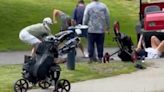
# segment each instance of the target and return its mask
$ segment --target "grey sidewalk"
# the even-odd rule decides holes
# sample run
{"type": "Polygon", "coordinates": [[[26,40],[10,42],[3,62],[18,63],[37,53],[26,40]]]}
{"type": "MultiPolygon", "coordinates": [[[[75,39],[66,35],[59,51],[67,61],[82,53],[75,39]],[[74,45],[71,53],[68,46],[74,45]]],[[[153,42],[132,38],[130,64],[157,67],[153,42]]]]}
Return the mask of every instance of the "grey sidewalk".
{"type": "Polygon", "coordinates": [[[28,55],[31,53],[28,51],[23,51],[19,52],[21,51],[18,51],[14,52],[0,52],[0,64],[22,64],[24,59],[24,55],[28,55]]]}
{"type": "MultiPolygon", "coordinates": [[[[0,65],[5,64],[22,64],[24,59],[24,55],[29,55],[30,53],[30,51],[18,51],[14,52],[0,52],[0,65]]],[[[106,52],[112,53],[118,50],[118,48],[106,48],[105,47],[104,52],[106,52]]],[[[83,56],[80,50],[77,48],[77,57],[83,57],[83,56]]],[[[117,59],[119,58],[115,55],[112,57],[117,59]]]]}
{"type": "MultiPolygon", "coordinates": [[[[155,63],[153,66],[149,67],[148,68],[144,70],[140,70],[136,72],[134,72],[130,74],[124,74],[112,77],[105,78],[101,79],[90,80],[81,82],[73,83],[71,83],[71,91],[69,92],[164,92],[164,58],[161,59],[149,60],[145,61],[148,62],[153,62],[155,63]]],[[[53,88],[50,88],[46,90],[40,89],[34,89],[27,91],[30,92],[52,92],[53,88]]]]}
{"type": "MultiPolygon", "coordinates": [[[[112,77],[100,79],[92,80],[85,81],[76,83],[71,83],[71,91],[69,92],[164,92],[164,58],[160,58],[162,59],[147,60],[146,62],[154,62],[155,64],[154,66],[148,67],[148,68],[144,70],[140,70],[136,72],[129,74],[124,74],[112,77]]],[[[26,52],[1,52],[0,55],[0,64],[20,64],[24,61],[23,60],[24,55],[29,55],[30,52],[28,51],[24,51],[26,52]]],[[[29,90],[28,92],[53,92],[52,89],[54,88],[49,88],[48,90],[36,89],[29,90]]],[[[113,53],[113,52],[117,51],[117,48],[105,48],[105,52],[113,53]]],[[[77,57],[81,57],[82,55],[80,51],[78,49],[77,57]]],[[[116,55],[112,57],[115,59],[118,59],[117,55],[116,55]]],[[[86,75],[87,77],[87,74],[86,75]]]]}

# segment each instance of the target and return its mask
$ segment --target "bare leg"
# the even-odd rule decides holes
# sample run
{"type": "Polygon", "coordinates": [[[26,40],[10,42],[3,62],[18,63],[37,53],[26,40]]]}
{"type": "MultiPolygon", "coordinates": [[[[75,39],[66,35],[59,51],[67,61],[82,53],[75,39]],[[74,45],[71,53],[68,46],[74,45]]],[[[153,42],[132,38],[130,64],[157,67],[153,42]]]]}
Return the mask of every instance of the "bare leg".
{"type": "Polygon", "coordinates": [[[31,54],[31,56],[34,56],[35,51],[36,51],[35,47],[32,47],[31,54]]]}
{"type": "Polygon", "coordinates": [[[156,36],[152,36],[151,39],[151,47],[155,49],[159,46],[160,42],[160,41],[156,36]]]}
{"type": "Polygon", "coordinates": [[[81,50],[84,57],[85,57],[83,45],[80,43],[79,46],[80,50],[81,50]]]}
{"type": "Polygon", "coordinates": [[[163,54],[164,50],[164,40],[162,41],[161,42],[156,49],[160,52],[162,52],[163,54]]]}
{"type": "Polygon", "coordinates": [[[36,51],[36,46],[40,43],[37,43],[32,45],[31,56],[34,56],[36,51]]]}
{"type": "Polygon", "coordinates": [[[65,63],[66,62],[66,58],[59,57],[54,59],[54,63],[59,64],[65,63]]]}
{"type": "Polygon", "coordinates": [[[138,53],[141,49],[142,42],[143,38],[143,35],[141,35],[139,39],[139,41],[137,45],[137,48],[135,49],[138,53]]]}

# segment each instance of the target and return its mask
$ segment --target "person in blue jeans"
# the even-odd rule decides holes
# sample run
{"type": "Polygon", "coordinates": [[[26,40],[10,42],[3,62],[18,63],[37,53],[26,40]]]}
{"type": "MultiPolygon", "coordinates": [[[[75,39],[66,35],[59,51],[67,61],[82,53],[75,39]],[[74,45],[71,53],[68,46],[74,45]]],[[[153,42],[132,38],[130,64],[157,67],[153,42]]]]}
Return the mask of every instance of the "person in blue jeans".
{"type": "Polygon", "coordinates": [[[100,62],[102,62],[103,53],[104,45],[105,31],[109,32],[109,18],[110,20],[109,16],[109,12],[107,6],[98,0],[92,0],[91,3],[88,4],[85,9],[83,19],[83,23],[84,25],[88,25],[89,29],[88,27],[88,50],[89,54],[90,62],[95,61],[97,61],[94,58],[94,54],[95,44],[97,48],[98,60],[100,62]]]}

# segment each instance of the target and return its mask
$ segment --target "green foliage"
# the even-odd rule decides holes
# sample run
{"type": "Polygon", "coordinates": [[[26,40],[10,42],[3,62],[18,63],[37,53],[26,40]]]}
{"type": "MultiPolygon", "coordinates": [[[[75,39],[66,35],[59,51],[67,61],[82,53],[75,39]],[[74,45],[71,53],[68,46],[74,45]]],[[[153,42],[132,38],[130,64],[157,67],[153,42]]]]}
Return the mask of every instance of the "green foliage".
{"type": "MultiPolygon", "coordinates": [[[[20,41],[18,35],[20,30],[25,27],[32,24],[36,23],[41,22],[44,17],[52,17],[52,15],[53,9],[57,9],[61,10],[65,12],[71,16],[74,8],[76,5],[77,0],[0,0],[0,29],[0,35],[1,33],[0,40],[0,51],[17,50],[25,50],[29,49],[30,46],[28,46],[20,41]]],[[[114,21],[117,20],[120,22],[121,27],[121,31],[128,34],[128,35],[132,36],[133,41],[136,42],[135,25],[138,17],[138,9],[137,5],[136,0],[119,0],[119,2],[116,0],[100,0],[106,4],[110,11],[110,15],[111,25],[110,31],[112,32],[113,30],[112,26],[114,21]]],[[[112,40],[114,35],[110,34],[111,35],[106,35],[105,44],[105,46],[112,46],[117,45],[112,40]]],[[[57,33],[59,28],[59,26],[57,25],[53,25],[53,33],[57,33]]],[[[85,0],[86,4],[90,2],[90,0],[85,0]]]]}
{"type": "MultiPolygon", "coordinates": [[[[100,78],[112,76],[121,74],[130,73],[134,71],[136,71],[133,64],[131,63],[127,63],[121,62],[115,61],[117,62],[113,62],[105,64],[94,63],[90,64],[84,63],[77,63],[76,65],[76,69],[74,71],[70,70],[67,70],[66,66],[63,63],[61,66],[62,69],[61,74],[61,78],[63,78],[68,79],[71,83],[74,82],[87,80],[91,79],[95,79],[100,78]]],[[[0,92],[13,92],[13,86],[14,82],[21,78],[21,70],[22,66],[20,65],[1,65],[0,68],[0,92]]]]}

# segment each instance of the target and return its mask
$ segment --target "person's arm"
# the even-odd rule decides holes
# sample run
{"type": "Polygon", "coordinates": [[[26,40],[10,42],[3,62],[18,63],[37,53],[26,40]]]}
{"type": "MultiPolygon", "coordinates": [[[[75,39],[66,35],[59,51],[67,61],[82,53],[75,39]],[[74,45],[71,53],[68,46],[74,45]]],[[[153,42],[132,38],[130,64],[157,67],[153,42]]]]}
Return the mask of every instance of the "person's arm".
{"type": "Polygon", "coordinates": [[[76,12],[76,8],[75,8],[70,19],[70,21],[71,25],[69,26],[75,26],[76,24],[76,17],[77,19],[76,12]]]}
{"type": "Polygon", "coordinates": [[[49,32],[48,31],[48,35],[53,35],[52,32],[53,31],[49,32]]]}
{"type": "Polygon", "coordinates": [[[77,13],[76,7],[73,12],[72,18],[74,22],[75,24],[77,19],[76,13],[77,13]]]}
{"type": "Polygon", "coordinates": [[[62,11],[54,9],[53,13],[52,17],[53,15],[53,23],[57,23],[56,17],[60,15],[58,14],[62,11]]]}
{"type": "Polygon", "coordinates": [[[82,24],[84,25],[88,25],[89,17],[89,9],[86,5],[86,7],[84,11],[83,22],[82,24]]]}
{"type": "Polygon", "coordinates": [[[141,49],[141,47],[143,39],[143,35],[141,35],[138,42],[137,46],[136,51],[140,51],[141,49]]]}

